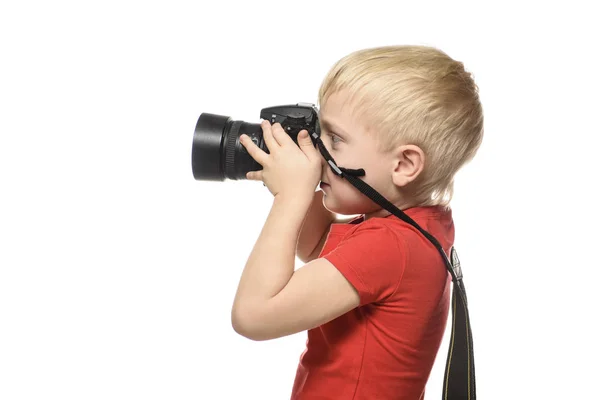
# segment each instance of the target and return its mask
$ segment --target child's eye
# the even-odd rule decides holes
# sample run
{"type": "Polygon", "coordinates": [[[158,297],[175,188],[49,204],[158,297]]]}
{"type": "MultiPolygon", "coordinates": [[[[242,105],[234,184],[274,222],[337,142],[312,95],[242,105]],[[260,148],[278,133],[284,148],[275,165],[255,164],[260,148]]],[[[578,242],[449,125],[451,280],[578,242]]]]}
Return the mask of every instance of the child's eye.
{"type": "Polygon", "coordinates": [[[334,144],[340,142],[341,142],[341,138],[338,136],[334,134],[330,134],[329,136],[331,137],[333,145],[334,144]]]}

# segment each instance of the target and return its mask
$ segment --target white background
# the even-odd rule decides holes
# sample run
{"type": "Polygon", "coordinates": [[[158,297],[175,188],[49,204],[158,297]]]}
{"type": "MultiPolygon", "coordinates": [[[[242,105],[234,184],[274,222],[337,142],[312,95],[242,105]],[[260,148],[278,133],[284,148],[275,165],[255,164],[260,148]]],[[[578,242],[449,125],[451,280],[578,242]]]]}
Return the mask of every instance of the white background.
{"type": "MultiPolygon", "coordinates": [[[[297,364],[305,343],[305,333],[267,342],[253,342],[236,335],[230,326],[230,309],[241,271],[271,206],[271,195],[259,182],[200,182],[192,179],[191,148],[194,125],[202,111],[258,123],[261,107],[316,100],[321,79],[337,59],[359,48],[393,44],[424,44],[438,47],[467,66],[480,88],[485,114],[485,139],[477,158],[458,174],[453,204],[459,253],[465,274],[475,341],[478,395],[483,399],[598,399],[599,347],[597,284],[598,276],[598,165],[599,53],[597,14],[589,4],[570,2],[551,5],[546,2],[336,2],[158,2],[152,1],[52,2],[2,1],[0,15],[0,399],[288,399],[297,364]]],[[[448,344],[446,335],[428,384],[426,399],[439,399],[448,344]]]]}

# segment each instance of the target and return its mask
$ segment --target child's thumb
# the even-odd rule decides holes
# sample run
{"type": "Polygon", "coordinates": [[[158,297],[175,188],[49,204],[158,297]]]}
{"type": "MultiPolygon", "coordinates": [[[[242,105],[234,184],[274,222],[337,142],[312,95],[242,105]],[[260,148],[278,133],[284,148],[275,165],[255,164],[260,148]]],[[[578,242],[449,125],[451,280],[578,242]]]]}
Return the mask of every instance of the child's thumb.
{"type": "Polygon", "coordinates": [[[298,137],[298,144],[302,151],[306,153],[306,154],[310,156],[314,156],[315,155],[317,151],[309,135],[307,130],[303,130],[299,132],[298,137]]]}
{"type": "Polygon", "coordinates": [[[312,141],[307,131],[308,130],[303,130],[299,132],[298,137],[298,144],[301,148],[305,146],[310,146],[310,147],[314,148],[314,146],[312,141]]]}

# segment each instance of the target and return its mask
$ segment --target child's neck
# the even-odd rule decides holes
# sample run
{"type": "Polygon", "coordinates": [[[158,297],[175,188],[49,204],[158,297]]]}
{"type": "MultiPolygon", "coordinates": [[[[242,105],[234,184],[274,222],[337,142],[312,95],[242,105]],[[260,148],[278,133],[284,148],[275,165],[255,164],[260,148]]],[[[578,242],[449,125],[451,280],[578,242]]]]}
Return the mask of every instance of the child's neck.
{"type": "MultiPolygon", "coordinates": [[[[364,214],[364,220],[366,220],[372,218],[384,218],[392,214],[392,213],[385,209],[381,208],[379,209],[374,211],[367,214],[364,214]]],[[[408,203],[399,203],[395,204],[395,206],[402,211],[408,208],[412,207],[412,205],[408,203]]]]}

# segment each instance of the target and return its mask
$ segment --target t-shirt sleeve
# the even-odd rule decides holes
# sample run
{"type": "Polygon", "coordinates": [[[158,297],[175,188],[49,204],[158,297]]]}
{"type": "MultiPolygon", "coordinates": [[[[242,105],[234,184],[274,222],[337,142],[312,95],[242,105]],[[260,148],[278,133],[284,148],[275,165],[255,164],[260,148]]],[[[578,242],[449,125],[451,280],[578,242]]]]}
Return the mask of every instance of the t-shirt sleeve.
{"type": "Polygon", "coordinates": [[[379,301],[390,295],[396,290],[404,271],[406,263],[406,247],[399,235],[384,225],[365,222],[358,227],[354,232],[343,238],[333,250],[322,256],[334,265],[354,287],[358,291],[361,305],[379,301]]]}

